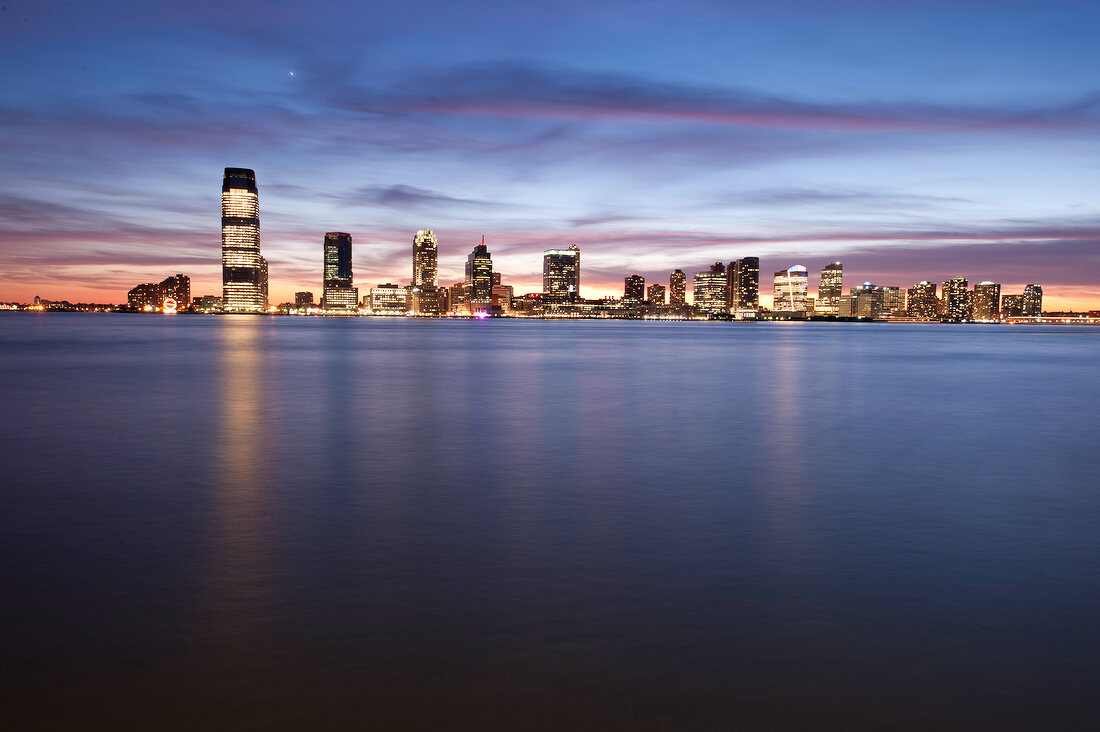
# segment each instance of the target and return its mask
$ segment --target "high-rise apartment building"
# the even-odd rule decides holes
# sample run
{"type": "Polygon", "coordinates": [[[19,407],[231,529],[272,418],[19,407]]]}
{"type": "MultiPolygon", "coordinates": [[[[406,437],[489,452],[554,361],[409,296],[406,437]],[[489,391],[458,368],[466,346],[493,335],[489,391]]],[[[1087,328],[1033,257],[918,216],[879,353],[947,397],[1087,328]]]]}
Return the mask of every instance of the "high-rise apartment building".
{"type": "Polygon", "coordinates": [[[352,261],[352,237],[346,232],[327,232],[324,237],[323,247],[324,251],[324,269],[322,307],[327,310],[343,310],[356,309],[358,305],[358,289],[353,286],[352,261]]]}
{"type": "Polygon", "coordinates": [[[468,256],[465,268],[465,283],[469,290],[469,302],[472,311],[479,311],[484,312],[490,310],[492,305],[493,267],[491,256],[487,249],[483,236],[481,244],[475,246],[468,256]]]}
{"type": "Polygon", "coordinates": [[[681,269],[677,269],[670,275],[669,294],[669,305],[675,307],[681,307],[685,305],[686,301],[686,275],[681,269]]]}
{"type": "Polygon", "coordinates": [[[826,315],[839,315],[839,302],[843,292],[843,265],[838,261],[825,265],[820,272],[820,280],[816,305],[816,311],[826,315]]]}
{"type": "Polygon", "coordinates": [[[729,286],[726,268],[721,262],[711,265],[708,271],[695,273],[693,281],[693,301],[696,308],[702,311],[712,313],[723,313],[728,312],[729,292],[729,286]]]}
{"type": "Polygon", "coordinates": [[[731,262],[727,271],[729,282],[730,309],[755,310],[759,307],[759,257],[745,257],[731,262]]]}
{"type": "Polygon", "coordinates": [[[972,298],[972,319],[976,321],[990,322],[999,320],[1000,314],[1000,298],[1001,284],[987,281],[975,285],[972,298]]]}
{"type": "Polygon", "coordinates": [[[548,302],[563,302],[574,303],[580,298],[580,253],[579,248],[575,243],[566,249],[550,249],[544,251],[543,266],[543,299],[548,302]]]}
{"type": "Polygon", "coordinates": [[[1023,296],[1019,294],[1004,294],[1001,300],[1001,314],[1005,317],[1020,317],[1023,313],[1023,296]]]}
{"type": "Polygon", "coordinates": [[[414,236],[412,252],[413,263],[412,286],[419,288],[435,288],[438,284],[438,242],[432,230],[418,230],[414,236]]]}
{"type": "Polygon", "coordinates": [[[624,283],[624,300],[631,300],[635,302],[640,302],[644,300],[645,296],[645,278],[640,275],[634,274],[625,278],[624,283]]]}
{"type": "Polygon", "coordinates": [[[946,320],[957,322],[971,319],[972,294],[968,287],[968,280],[964,277],[956,277],[943,283],[942,292],[942,314],[946,320]]]}
{"type": "Polygon", "coordinates": [[[665,287],[660,284],[652,284],[647,289],[647,300],[651,305],[660,306],[665,305],[665,287]]]}
{"type": "Polygon", "coordinates": [[[893,316],[904,316],[907,314],[906,305],[906,291],[900,287],[892,286],[882,286],[883,314],[893,316]]]}
{"type": "Polygon", "coordinates": [[[299,309],[309,307],[314,304],[314,292],[306,291],[295,292],[295,307],[299,309]]]}
{"type": "Polygon", "coordinates": [[[261,256],[258,208],[258,192],[253,169],[225,168],[222,187],[222,244],[223,308],[230,312],[261,312],[266,309],[266,292],[267,288],[266,263],[261,256]]]}
{"type": "Polygon", "coordinates": [[[806,309],[806,301],[808,290],[808,272],[806,267],[801,265],[795,265],[785,270],[775,272],[773,276],[773,310],[778,311],[803,313],[806,309]]]}
{"type": "Polygon", "coordinates": [[[1025,316],[1042,316],[1042,307],[1043,291],[1041,285],[1037,284],[1027,284],[1022,295],[1022,314],[1025,316]]]}
{"type": "Polygon", "coordinates": [[[190,277],[184,274],[177,274],[167,278],[159,283],[159,288],[161,296],[161,306],[163,306],[165,300],[170,298],[174,300],[180,310],[187,308],[191,305],[190,277]]]}
{"type": "Polygon", "coordinates": [[[921,281],[908,290],[907,313],[909,317],[918,318],[934,318],[940,309],[936,292],[938,284],[927,281],[921,281]]]}

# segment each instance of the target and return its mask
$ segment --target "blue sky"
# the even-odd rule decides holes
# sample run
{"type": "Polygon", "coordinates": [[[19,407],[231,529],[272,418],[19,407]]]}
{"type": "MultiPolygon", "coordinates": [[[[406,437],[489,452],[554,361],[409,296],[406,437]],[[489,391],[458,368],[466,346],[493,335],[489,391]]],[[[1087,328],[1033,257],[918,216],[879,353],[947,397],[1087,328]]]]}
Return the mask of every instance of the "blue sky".
{"type": "Polygon", "coordinates": [[[484,232],[498,270],[522,292],[539,290],[543,248],[580,244],[584,296],[621,292],[622,278],[635,271],[664,284],[673,268],[696,272],[715,261],[756,254],[764,274],[801,262],[814,273],[827,261],[844,261],[847,281],[902,285],[960,275],[1003,282],[1008,293],[1026,282],[1043,282],[1049,304],[1100,308],[1100,85],[1097,81],[1100,5],[1084,2],[814,2],[454,3],[256,2],[167,4],[0,1],[0,301],[42,297],[120,301],[130,286],[181,271],[192,275],[194,295],[220,292],[219,190],[224,166],[253,167],[260,185],[262,242],[277,303],[300,289],[319,290],[323,232],[351,232],[357,285],[409,280],[411,236],[420,227],[438,232],[442,283],[459,280],[465,256],[484,232]]]}

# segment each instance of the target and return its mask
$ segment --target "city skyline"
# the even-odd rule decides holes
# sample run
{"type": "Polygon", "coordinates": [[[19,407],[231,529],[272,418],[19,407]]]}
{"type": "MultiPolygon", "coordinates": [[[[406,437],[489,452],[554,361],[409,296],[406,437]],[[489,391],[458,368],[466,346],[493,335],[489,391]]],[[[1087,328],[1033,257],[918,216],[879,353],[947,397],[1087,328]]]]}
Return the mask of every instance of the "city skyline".
{"type": "Polygon", "coordinates": [[[216,294],[220,280],[209,171],[236,164],[255,170],[260,180],[264,255],[270,263],[270,302],[291,301],[295,291],[317,288],[316,240],[328,230],[355,236],[356,281],[362,285],[407,281],[409,233],[430,228],[439,240],[439,283],[461,281],[464,256],[486,233],[495,267],[521,293],[541,290],[541,251],[579,244],[585,252],[585,296],[614,295],[628,273],[663,284],[672,270],[704,271],[710,263],[759,256],[768,273],[800,261],[813,268],[839,258],[852,279],[904,285],[965,275],[1019,293],[1028,282],[1042,282],[1050,309],[1090,309],[1100,304],[1100,223],[1091,148],[1099,123],[1089,60],[1099,9],[1084,3],[1015,4],[993,10],[975,3],[874,6],[837,2],[826,15],[803,3],[650,5],[630,12],[564,2],[550,22],[539,10],[474,3],[462,8],[286,4],[245,30],[211,3],[164,9],[126,2],[90,8],[48,3],[8,9],[2,35],[9,62],[0,68],[7,92],[1,121],[12,143],[0,151],[0,300],[115,301],[135,283],[187,271],[195,294],[216,294]]]}

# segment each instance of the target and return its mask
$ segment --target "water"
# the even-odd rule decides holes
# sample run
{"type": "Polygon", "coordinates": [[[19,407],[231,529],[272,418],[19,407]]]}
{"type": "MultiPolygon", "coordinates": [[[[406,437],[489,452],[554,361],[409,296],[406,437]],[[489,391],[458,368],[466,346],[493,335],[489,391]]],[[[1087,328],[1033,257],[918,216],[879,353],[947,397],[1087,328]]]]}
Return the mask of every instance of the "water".
{"type": "Polygon", "coordinates": [[[6,314],[0,316],[0,568],[4,662],[1,721],[6,729],[372,729],[1089,728],[1100,713],[1100,497],[1099,328],[829,324],[449,321],[185,316],[6,314]]]}

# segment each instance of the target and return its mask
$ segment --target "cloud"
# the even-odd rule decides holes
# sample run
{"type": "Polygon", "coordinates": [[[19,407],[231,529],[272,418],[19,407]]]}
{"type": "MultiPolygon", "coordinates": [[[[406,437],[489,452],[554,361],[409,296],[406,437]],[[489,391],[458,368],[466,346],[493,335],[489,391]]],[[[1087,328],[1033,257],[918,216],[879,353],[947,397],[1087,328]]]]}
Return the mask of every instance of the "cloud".
{"type": "Polygon", "coordinates": [[[494,202],[450,196],[446,194],[403,184],[385,186],[366,186],[345,197],[348,203],[367,203],[384,207],[403,208],[446,205],[469,206],[486,206],[491,207],[500,205],[494,202]]]}

